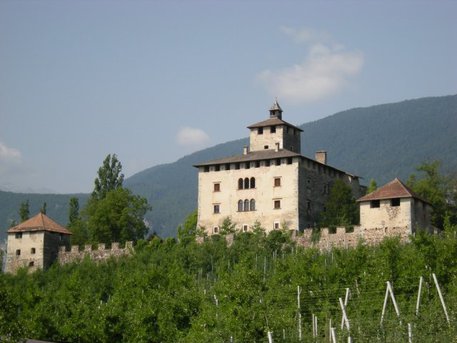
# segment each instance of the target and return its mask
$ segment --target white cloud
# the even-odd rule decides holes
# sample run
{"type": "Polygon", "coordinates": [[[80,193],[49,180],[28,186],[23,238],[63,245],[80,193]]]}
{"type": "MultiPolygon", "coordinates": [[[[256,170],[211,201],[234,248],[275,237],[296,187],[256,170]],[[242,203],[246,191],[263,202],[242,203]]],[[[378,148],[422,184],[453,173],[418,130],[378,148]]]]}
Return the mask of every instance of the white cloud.
{"type": "Polygon", "coordinates": [[[361,71],[364,62],[364,58],[362,53],[358,51],[348,51],[340,44],[330,43],[330,38],[323,33],[319,33],[309,29],[297,30],[289,28],[280,28],[284,33],[292,37],[298,42],[309,43],[307,56],[303,62],[278,70],[265,70],[258,74],[258,78],[272,95],[297,103],[308,103],[320,100],[339,91],[347,85],[349,78],[357,74],[361,71]],[[326,42],[325,44],[318,41],[326,42]]]}
{"type": "Polygon", "coordinates": [[[178,131],[176,138],[179,145],[186,146],[199,147],[203,146],[208,143],[210,139],[208,135],[203,130],[196,128],[187,127],[183,127],[178,131]]]}
{"type": "Polygon", "coordinates": [[[0,161],[15,161],[20,160],[21,156],[21,152],[18,150],[14,148],[10,148],[0,141],[0,161]]]}

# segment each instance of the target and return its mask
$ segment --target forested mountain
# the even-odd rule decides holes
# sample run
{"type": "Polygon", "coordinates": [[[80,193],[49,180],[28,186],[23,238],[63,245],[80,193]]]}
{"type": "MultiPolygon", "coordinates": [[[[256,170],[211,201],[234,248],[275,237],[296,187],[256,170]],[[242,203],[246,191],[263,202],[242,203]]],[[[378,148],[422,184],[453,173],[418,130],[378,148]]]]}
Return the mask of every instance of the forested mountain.
{"type": "MultiPolygon", "coordinates": [[[[302,154],[313,158],[315,150],[328,150],[328,164],[361,176],[367,183],[373,177],[380,185],[396,177],[405,179],[424,161],[441,160],[444,173],[457,171],[457,95],[424,98],[343,111],[323,119],[302,125],[302,154]]],[[[248,139],[240,139],[215,146],[184,157],[173,163],[155,166],[136,174],[125,180],[125,185],[134,192],[147,198],[152,207],[146,218],[155,232],[162,236],[175,236],[178,224],[197,207],[197,171],[192,164],[215,158],[224,157],[242,153],[242,147],[248,143],[248,139]]],[[[30,199],[31,213],[38,211],[44,201],[47,201],[49,215],[64,224],[67,220],[67,206],[70,195],[17,194],[6,192],[0,192],[0,235],[3,234],[10,220],[16,218],[20,202],[30,199]]],[[[79,195],[81,203],[86,199],[88,195],[79,195]]]]}

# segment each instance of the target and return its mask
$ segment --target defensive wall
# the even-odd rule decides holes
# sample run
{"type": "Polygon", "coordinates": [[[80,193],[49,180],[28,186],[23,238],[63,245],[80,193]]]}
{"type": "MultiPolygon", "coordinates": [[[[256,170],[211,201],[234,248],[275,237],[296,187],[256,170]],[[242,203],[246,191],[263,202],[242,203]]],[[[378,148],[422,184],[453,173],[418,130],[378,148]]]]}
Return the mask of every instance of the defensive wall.
{"type": "Polygon", "coordinates": [[[87,257],[95,261],[103,261],[108,259],[112,257],[117,258],[123,256],[128,256],[132,254],[133,250],[133,242],[129,241],[125,243],[125,247],[121,248],[119,243],[113,242],[110,249],[107,249],[105,243],[99,243],[97,248],[95,249],[90,245],[85,245],[81,251],[79,245],[73,245],[70,250],[67,250],[65,246],[61,246],[58,255],[58,261],[61,265],[77,261],[80,261],[87,257]]]}

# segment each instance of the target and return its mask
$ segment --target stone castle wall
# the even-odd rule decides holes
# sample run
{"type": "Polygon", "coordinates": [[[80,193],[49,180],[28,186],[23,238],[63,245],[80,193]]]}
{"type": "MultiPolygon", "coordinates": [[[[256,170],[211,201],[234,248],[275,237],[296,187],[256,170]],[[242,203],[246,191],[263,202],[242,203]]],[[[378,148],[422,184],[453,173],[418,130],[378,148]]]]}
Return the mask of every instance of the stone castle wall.
{"type": "Polygon", "coordinates": [[[111,249],[106,249],[104,243],[99,243],[97,249],[93,249],[91,245],[86,245],[83,250],[80,250],[78,245],[73,245],[69,251],[67,250],[65,246],[60,247],[58,255],[58,260],[59,264],[63,265],[69,263],[83,260],[86,256],[95,261],[103,261],[108,259],[112,257],[128,256],[132,254],[133,250],[133,242],[125,242],[125,247],[123,248],[120,247],[119,243],[112,243],[111,249]]]}
{"type": "Polygon", "coordinates": [[[313,231],[310,229],[305,230],[302,234],[293,233],[292,239],[296,241],[299,246],[317,248],[321,250],[329,250],[335,247],[344,248],[349,248],[356,247],[360,241],[367,245],[375,245],[380,244],[383,239],[387,237],[399,237],[401,242],[406,242],[409,240],[410,230],[409,226],[395,227],[388,227],[366,228],[359,226],[355,226],[353,232],[347,232],[345,227],[338,227],[333,232],[327,228],[320,229],[320,233],[315,233],[316,238],[313,237],[313,231]]]}

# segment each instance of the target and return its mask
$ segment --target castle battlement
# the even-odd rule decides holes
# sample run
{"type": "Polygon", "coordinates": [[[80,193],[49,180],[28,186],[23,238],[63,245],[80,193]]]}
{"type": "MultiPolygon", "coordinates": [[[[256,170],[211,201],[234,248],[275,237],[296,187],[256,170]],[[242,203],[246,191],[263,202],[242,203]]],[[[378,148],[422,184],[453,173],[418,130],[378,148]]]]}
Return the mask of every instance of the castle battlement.
{"type": "Polygon", "coordinates": [[[69,251],[65,246],[60,246],[58,254],[58,260],[59,264],[63,265],[64,264],[82,260],[87,256],[92,260],[97,261],[101,261],[106,260],[112,257],[117,258],[121,256],[128,256],[132,254],[133,250],[133,242],[129,241],[125,243],[125,247],[121,248],[119,242],[113,242],[110,249],[106,249],[106,245],[100,242],[95,250],[91,245],[85,245],[82,251],[78,245],[73,245],[69,251]]]}

